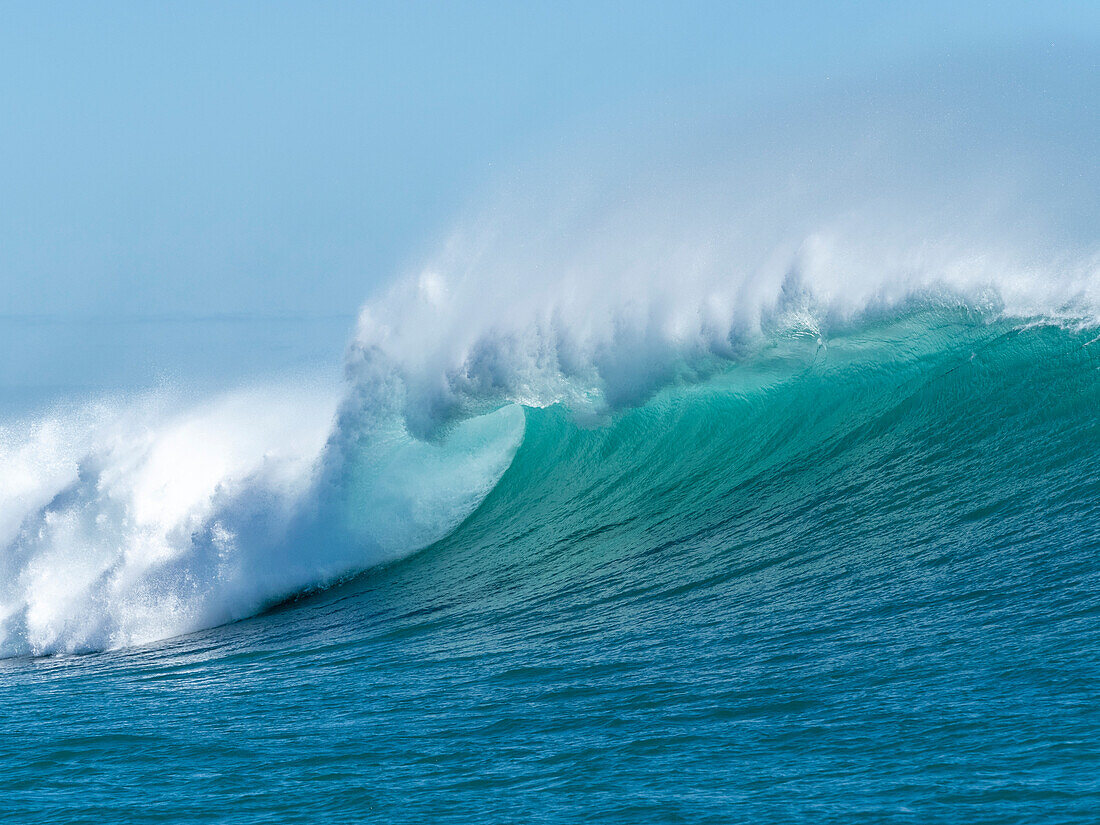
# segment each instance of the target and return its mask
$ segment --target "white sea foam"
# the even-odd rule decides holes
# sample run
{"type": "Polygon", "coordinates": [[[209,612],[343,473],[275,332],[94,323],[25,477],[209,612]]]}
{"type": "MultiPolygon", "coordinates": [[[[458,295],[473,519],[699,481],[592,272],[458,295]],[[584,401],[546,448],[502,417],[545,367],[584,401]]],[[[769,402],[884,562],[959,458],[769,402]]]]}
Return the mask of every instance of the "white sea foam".
{"type": "Polygon", "coordinates": [[[325,445],[331,436],[336,393],[292,385],[240,391],[197,404],[179,405],[179,399],[149,397],[122,404],[101,403],[2,427],[0,438],[0,656],[95,650],[148,642],[250,615],[266,604],[432,542],[467,515],[504,470],[522,432],[522,414],[513,408],[469,423],[437,445],[410,439],[397,421],[375,429],[338,468],[325,468],[325,445]],[[329,489],[337,477],[343,493],[329,489]]]}

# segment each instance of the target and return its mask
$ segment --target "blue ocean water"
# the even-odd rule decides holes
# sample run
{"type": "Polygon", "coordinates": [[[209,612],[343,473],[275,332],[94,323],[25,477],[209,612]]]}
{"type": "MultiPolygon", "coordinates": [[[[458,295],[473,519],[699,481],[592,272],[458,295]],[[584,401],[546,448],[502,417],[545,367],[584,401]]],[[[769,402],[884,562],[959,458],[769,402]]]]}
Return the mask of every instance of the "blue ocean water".
{"type": "MultiPolygon", "coordinates": [[[[436,493],[455,512],[426,549],[388,561],[385,531],[371,534],[383,563],[354,576],[321,544],[335,542],[332,508],[319,507],[286,528],[293,549],[279,563],[321,555],[333,562],[313,583],[343,582],[303,596],[299,581],[275,577],[269,589],[245,592],[224,583],[235,568],[190,562],[151,590],[159,615],[179,611],[182,629],[238,616],[186,598],[212,590],[256,616],[173,638],[134,619],[143,603],[122,598],[153,563],[112,556],[84,588],[46,594],[34,579],[75,535],[97,535],[73,513],[109,513],[114,460],[89,461],[20,528],[22,607],[4,618],[7,659],[0,661],[0,807],[15,822],[1019,822],[1091,822],[1100,808],[1100,419],[1100,343],[1095,325],[1008,317],[959,302],[918,301],[823,332],[802,326],[775,326],[749,349],[691,364],[637,400],[585,415],[575,402],[467,410],[410,454],[401,433],[373,425],[358,400],[345,400],[326,450],[342,457],[319,477],[327,499],[399,503],[402,486],[370,486],[380,467],[398,476],[416,461],[460,462],[460,479],[481,478],[477,501],[436,493]]],[[[203,514],[239,537],[261,510],[236,495],[203,514]]],[[[187,548],[228,547],[224,534],[184,518],[187,548]]],[[[142,519],[133,501],[115,539],[142,519]]],[[[400,525],[429,523],[409,504],[400,525]]]]}

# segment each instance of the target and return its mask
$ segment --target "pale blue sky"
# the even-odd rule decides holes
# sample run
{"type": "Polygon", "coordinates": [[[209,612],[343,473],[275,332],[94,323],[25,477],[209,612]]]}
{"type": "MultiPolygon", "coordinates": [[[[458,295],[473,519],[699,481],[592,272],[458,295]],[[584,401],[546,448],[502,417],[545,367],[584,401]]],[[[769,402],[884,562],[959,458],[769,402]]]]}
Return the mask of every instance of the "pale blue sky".
{"type": "Polygon", "coordinates": [[[1100,4],[975,2],[650,3],[646,2],[97,2],[7,2],[0,6],[0,311],[5,352],[0,358],[0,389],[42,384],[114,386],[190,370],[184,362],[234,363],[234,356],[194,345],[197,333],[160,330],[149,317],[263,316],[337,318],[297,338],[274,327],[257,336],[254,326],[217,339],[230,349],[240,341],[239,370],[298,363],[285,352],[338,352],[356,307],[402,267],[427,252],[463,204],[499,170],[552,135],[568,134],[610,111],[645,107],[648,100],[750,98],[766,90],[819,82],[827,76],[865,76],[944,55],[1092,38],[1100,31],[1100,4]],[[78,328],[61,322],[84,318],[95,324],[78,328]]]}
{"type": "Polygon", "coordinates": [[[1038,38],[1076,36],[1100,19],[1087,5],[979,3],[485,3],[269,3],[8,3],[0,11],[0,272],[5,314],[351,313],[376,285],[429,244],[490,170],[541,136],[608,108],[678,93],[736,95],[768,84],[810,82],[830,74],[876,71],[923,56],[1038,38]]]}

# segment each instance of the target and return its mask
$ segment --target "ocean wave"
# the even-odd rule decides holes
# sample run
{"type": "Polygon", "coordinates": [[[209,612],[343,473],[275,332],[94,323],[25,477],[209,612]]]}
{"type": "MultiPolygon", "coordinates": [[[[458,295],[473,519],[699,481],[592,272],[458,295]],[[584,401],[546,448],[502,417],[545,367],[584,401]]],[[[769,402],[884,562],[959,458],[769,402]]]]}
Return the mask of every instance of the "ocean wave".
{"type": "MultiPolygon", "coordinates": [[[[893,116],[871,101],[861,113],[834,114],[797,134],[749,131],[660,175],[636,161],[612,181],[586,178],[583,165],[538,194],[518,186],[458,226],[435,258],[365,305],[347,355],[347,382],[338,394],[302,385],[242,391],[197,404],[161,396],[97,405],[4,425],[0,441],[0,656],[86,651],[144,643],[249,616],[278,600],[326,585],[454,534],[508,473],[536,407],[565,409],[574,425],[601,427],[688,389],[753,403],[738,444],[726,444],[727,470],[751,454],[762,469],[792,447],[782,434],[820,448],[868,417],[858,412],[860,380],[876,377],[875,401],[888,410],[943,371],[981,360],[983,347],[1027,328],[1060,328],[1064,337],[1029,351],[1037,359],[1077,348],[1091,369],[1092,338],[1075,330],[1094,327],[1100,306],[1100,255],[1086,219],[1097,188],[1089,144],[1061,139],[1056,158],[1039,150],[1053,143],[1042,125],[1016,123],[1012,111],[983,111],[980,129],[955,129],[966,102],[920,108],[919,141],[911,118],[893,116]],[[798,403],[780,410],[770,399],[798,386],[798,403]]],[[[639,461],[657,444],[686,455],[661,484],[714,483],[706,411],[695,410],[690,439],[674,427],[629,445],[639,461]]],[[[636,460],[567,473],[550,452],[521,471],[587,489],[648,470],[636,460]]]]}

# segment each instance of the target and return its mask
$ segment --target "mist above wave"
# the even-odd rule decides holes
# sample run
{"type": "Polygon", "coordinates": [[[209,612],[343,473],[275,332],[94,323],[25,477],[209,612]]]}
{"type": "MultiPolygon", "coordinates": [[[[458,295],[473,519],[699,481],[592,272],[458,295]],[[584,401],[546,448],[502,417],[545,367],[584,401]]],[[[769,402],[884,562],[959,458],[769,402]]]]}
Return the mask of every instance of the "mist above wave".
{"type": "Polygon", "coordinates": [[[452,230],[437,253],[363,308],[349,358],[350,380],[369,384],[380,371],[394,374],[404,393],[404,414],[415,431],[426,435],[451,419],[507,399],[541,406],[560,401],[593,412],[638,402],[664,383],[694,378],[713,359],[735,359],[771,334],[809,334],[823,338],[868,313],[890,312],[915,300],[965,304],[989,315],[1076,321],[1096,319],[1100,300],[1100,176],[1094,161],[1100,124],[1091,100],[1097,90],[1089,56],[1031,62],[953,63],[935,71],[867,86],[849,84],[732,113],[726,106],[668,108],[566,146],[505,181],[452,230]]]}

